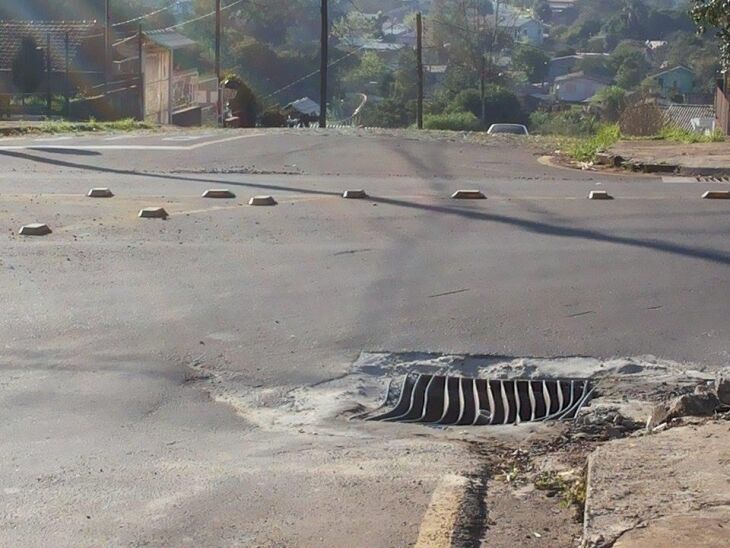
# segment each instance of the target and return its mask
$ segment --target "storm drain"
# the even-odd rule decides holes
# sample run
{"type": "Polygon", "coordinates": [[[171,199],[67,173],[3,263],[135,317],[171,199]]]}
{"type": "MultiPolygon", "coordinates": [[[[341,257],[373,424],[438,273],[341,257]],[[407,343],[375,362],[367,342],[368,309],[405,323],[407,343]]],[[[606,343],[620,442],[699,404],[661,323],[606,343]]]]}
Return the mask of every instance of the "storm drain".
{"type": "Polygon", "coordinates": [[[530,379],[496,380],[422,374],[405,376],[398,396],[389,386],[384,405],[380,408],[388,406],[388,402],[397,400],[392,410],[377,414],[378,409],[361,417],[373,421],[429,423],[444,425],[488,425],[517,424],[521,422],[569,419],[574,418],[581,407],[590,399],[593,389],[590,381],[582,379],[550,379],[540,380],[530,379]]]}

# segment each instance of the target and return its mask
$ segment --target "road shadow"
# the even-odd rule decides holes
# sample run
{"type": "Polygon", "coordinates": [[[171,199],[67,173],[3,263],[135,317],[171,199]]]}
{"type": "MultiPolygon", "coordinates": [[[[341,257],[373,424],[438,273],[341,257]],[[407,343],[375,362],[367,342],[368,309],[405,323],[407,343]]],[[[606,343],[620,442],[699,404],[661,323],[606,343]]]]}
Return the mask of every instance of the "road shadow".
{"type": "MultiPolygon", "coordinates": [[[[17,159],[30,161],[68,168],[85,170],[118,175],[152,178],[174,181],[199,182],[221,185],[221,184],[265,190],[295,192],[306,194],[333,196],[340,196],[340,192],[323,191],[299,187],[292,187],[280,185],[253,183],[245,183],[225,180],[194,177],[183,177],[175,175],[142,172],[99,166],[95,166],[54,158],[47,158],[16,151],[0,150],[0,156],[7,156],[17,159]]],[[[41,150],[35,148],[32,150],[41,150]]]]}
{"type": "Polygon", "coordinates": [[[490,213],[479,210],[419,203],[398,199],[371,196],[370,200],[374,202],[406,208],[435,212],[448,215],[453,215],[472,220],[493,222],[516,227],[532,233],[562,238],[573,238],[607,243],[645,249],[687,257],[724,265],[730,265],[730,253],[704,248],[692,247],[660,240],[635,238],[606,234],[595,230],[562,226],[544,222],[527,220],[514,217],[490,213]]]}
{"type": "Polygon", "coordinates": [[[51,148],[39,146],[40,147],[33,147],[28,149],[30,150],[37,151],[46,153],[61,154],[65,155],[88,156],[100,156],[101,152],[83,149],[67,149],[51,148]]]}
{"type": "MultiPolygon", "coordinates": [[[[723,265],[730,265],[730,253],[688,246],[660,240],[635,238],[607,234],[594,230],[562,226],[557,224],[523,219],[515,217],[485,212],[480,210],[420,203],[399,199],[380,197],[370,197],[370,201],[400,207],[457,216],[467,219],[497,223],[513,226],[532,233],[562,238],[573,238],[607,243],[657,251],[674,255],[697,259],[723,265]]],[[[298,187],[268,184],[235,182],[201,178],[184,177],[155,173],[145,173],[98,166],[94,166],[53,158],[43,158],[16,151],[0,151],[0,155],[69,168],[80,169],[122,175],[154,178],[175,181],[202,182],[276,191],[284,191],[327,196],[340,196],[339,192],[324,191],[298,187]]]]}

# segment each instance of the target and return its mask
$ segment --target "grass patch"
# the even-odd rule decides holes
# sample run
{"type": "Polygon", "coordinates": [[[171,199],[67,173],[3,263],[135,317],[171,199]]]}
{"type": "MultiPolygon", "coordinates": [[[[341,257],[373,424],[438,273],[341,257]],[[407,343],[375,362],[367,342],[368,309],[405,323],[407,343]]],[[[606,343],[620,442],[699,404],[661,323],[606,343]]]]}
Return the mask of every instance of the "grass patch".
{"type": "Polygon", "coordinates": [[[687,144],[717,142],[722,142],[725,140],[725,136],[721,132],[717,130],[713,133],[709,135],[698,133],[670,125],[663,128],[658,137],[664,140],[687,144]]]}
{"type": "Polygon", "coordinates": [[[139,121],[130,118],[121,120],[109,122],[100,122],[93,119],[86,121],[73,122],[67,121],[47,121],[32,125],[23,126],[19,126],[17,133],[27,134],[28,133],[48,133],[52,134],[65,133],[88,132],[110,132],[114,131],[121,132],[149,129],[155,128],[156,126],[147,122],[139,121]]]}
{"type": "Polygon", "coordinates": [[[621,133],[618,124],[607,124],[600,127],[594,136],[576,141],[570,150],[570,154],[575,160],[583,162],[594,162],[597,152],[606,151],[620,139],[621,133]]]}
{"type": "Polygon", "coordinates": [[[570,475],[562,475],[555,472],[542,472],[535,478],[534,483],[535,488],[553,496],[560,495],[562,505],[567,508],[572,507],[576,508],[577,515],[582,516],[585,505],[586,497],[586,470],[577,477],[570,475]]]}

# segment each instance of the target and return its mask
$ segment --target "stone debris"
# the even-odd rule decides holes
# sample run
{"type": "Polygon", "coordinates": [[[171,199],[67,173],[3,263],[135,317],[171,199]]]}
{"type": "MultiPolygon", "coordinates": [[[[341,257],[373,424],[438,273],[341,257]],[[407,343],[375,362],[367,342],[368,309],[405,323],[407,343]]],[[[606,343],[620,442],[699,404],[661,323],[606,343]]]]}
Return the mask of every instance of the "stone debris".
{"type": "Polygon", "coordinates": [[[730,367],[726,367],[717,372],[715,382],[715,388],[718,399],[721,404],[726,406],[730,406],[730,367]]]}
{"type": "Polygon", "coordinates": [[[657,405],[654,409],[647,423],[647,428],[652,430],[661,425],[677,418],[689,416],[699,417],[712,416],[720,406],[720,401],[715,393],[706,386],[698,386],[692,394],[685,394],[677,397],[667,402],[657,405]]]}

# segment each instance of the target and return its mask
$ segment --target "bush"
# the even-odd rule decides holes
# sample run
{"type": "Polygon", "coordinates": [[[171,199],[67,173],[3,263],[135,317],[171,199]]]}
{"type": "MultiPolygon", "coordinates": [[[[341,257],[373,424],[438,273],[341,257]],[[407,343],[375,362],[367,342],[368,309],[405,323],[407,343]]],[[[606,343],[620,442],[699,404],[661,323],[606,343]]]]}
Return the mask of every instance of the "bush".
{"type": "Polygon", "coordinates": [[[596,153],[607,150],[620,139],[621,133],[618,124],[607,124],[602,126],[592,138],[582,140],[575,144],[571,152],[573,157],[578,161],[589,162],[595,160],[596,153]]]}
{"type": "Polygon", "coordinates": [[[260,120],[261,127],[274,128],[286,126],[287,118],[285,114],[280,111],[278,107],[270,107],[262,113],[260,120]]]}
{"type": "Polygon", "coordinates": [[[530,116],[529,124],[532,132],[542,134],[547,134],[567,136],[579,136],[592,135],[599,129],[600,125],[597,118],[592,115],[588,115],[578,110],[568,110],[554,113],[539,111],[533,112],[530,116]]]}
{"type": "Polygon", "coordinates": [[[481,124],[478,118],[472,112],[452,112],[447,114],[433,115],[426,116],[424,119],[424,129],[441,130],[466,131],[477,131],[481,129],[481,124]]]}

